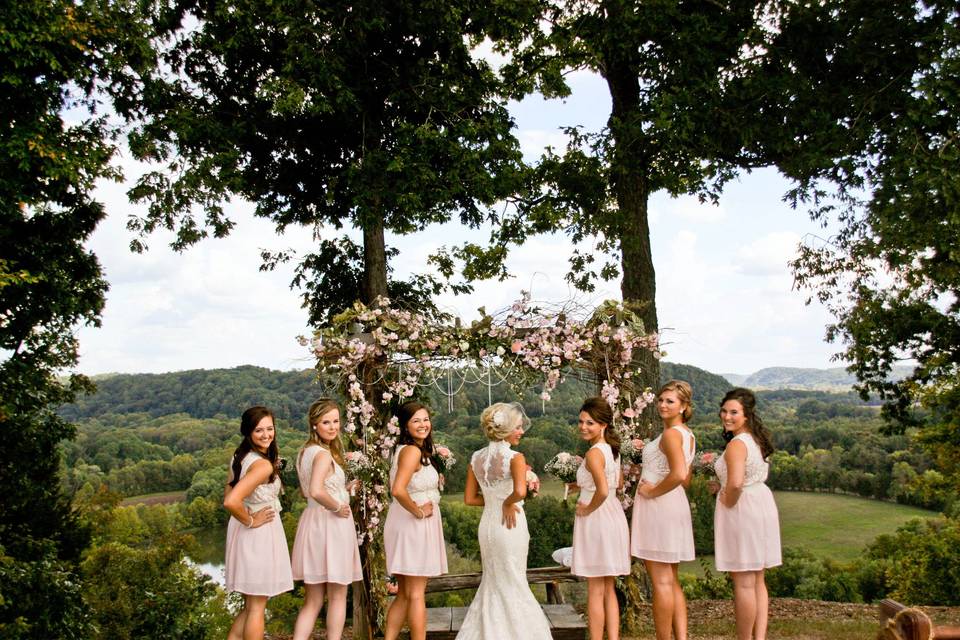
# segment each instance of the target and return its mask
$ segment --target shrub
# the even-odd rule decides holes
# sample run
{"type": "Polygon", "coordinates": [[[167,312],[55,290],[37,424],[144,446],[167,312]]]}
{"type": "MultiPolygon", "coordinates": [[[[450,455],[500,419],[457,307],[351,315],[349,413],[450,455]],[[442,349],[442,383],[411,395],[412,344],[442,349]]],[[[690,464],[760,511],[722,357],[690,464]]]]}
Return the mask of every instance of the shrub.
{"type": "Polygon", "coordinates": [[[885,562],[885,580],[892,597],[906,604],[945,605],[960,605],[960,520],[952,518],[937,518],[925,520],[914,520],[899,528],[895,534],[879,537],[868,547],[867,558],[885,562]]]}
{"type": "Polygon", "coordinates": [[[716,500],[716,496],[708,491],[708,478],[702,475],[694,475],[688,493],[692,518],[695,547],[697,555],[712,555],[714,551],[714,515],[716,500]]]}
{"type": "Polygon", "coordinates": [[[183,561],[182,541],[172,537],[146,549],[139,549],[113,542],[91,549],[82,566],[84,580],[83,594],[95,626],[94,639],[138,638],[165,638],[173,640],[205,640],[225,637],[229,623],[223,607],[222,594],[208,579],[183,561]]]}
{"type": "Polygon", "coordinates": [[[718,572],[714,574],[705,558],[700,558],[699,562],[705,574],[701,577],[683,573],[679,574],[680,583],[686,598],[691,600],[704,599],[726,599],[731,598],[733,593],[732,582],[728,573],[718,572]]]}
{"type": "Polygon", "coordinates": [[[89,617],[81,597],[79,580],[69,564],[57,560],[52,552],[44,553],[39,559],[31,561],[21,561],[7,555],[0,546],[0,638],[14,640],[40,638],[55,638],[61,640],[84,640],[90,636],[90,626],[89,617]]]}
{"type": "Polygon", "coordinates": [[[796,598],[848,602],[862,602],[855,566],[846,565],[830,560],[819,559],[806,549],[785,548],[783,552],[783,565],[767,571],[765,576],[769,594],[773,597],[792,597],[796,598]]]}
{"type": "Polygon", "coordinates": [[[573,507],[558,498],[546,496],[539,497],[525,501],[524,506],[530,534],[530,542],[528,560],[528,567],[540,567],[557,565],[551,556],[556,549],[571,546],[574,515],[573,507]]]}
{"type": "Polygon", "coordinates": [[[445,540],[456,547],[462,556],[476,560],[480,558],[477,532],[482,512],[481,508],[471,507],[459,502],[443,502],[441,508],[445,540]]]}

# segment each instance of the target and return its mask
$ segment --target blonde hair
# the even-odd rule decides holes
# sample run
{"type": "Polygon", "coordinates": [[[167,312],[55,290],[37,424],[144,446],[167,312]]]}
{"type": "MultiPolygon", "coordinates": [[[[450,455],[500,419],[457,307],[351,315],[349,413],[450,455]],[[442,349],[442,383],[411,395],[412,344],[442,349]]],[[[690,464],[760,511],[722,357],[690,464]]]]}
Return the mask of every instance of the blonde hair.
{"type": "Polygon", "coordinates": [[[499,402],[487,407],[480,416],[480,425],[488,440],[495,441],[503,440],[510,436],[516,428],[521,427],[525,430],[529,427],[530,421],[519,403],[507,403],[499,402]]]}
{"type": "Polygon", "coordinates": [[[657,398],[666,391],[674,391],[679,399],[685,406],[682,413],[683,422],[688,422],[693,416],[693,410],[692,389],[690,384],[684,381],[678,380],[670,380],[663,385],[657,393],[657,398]]]}
{"type": "Polygon", "coordinates": [[[341,410],[339,405],[335,400],[328,398],[320,398],[310,405],[307,416],[309,437],[301,449],[301,456],[303,450],[307,447],[313,445],[318,445],[330,451],[333,458],[341,467],[345,465],[345,458],[342,444],[339,437],[334,438],[330,443],[324,442],[321,438],[315,427],[320,418],[330,412],[336,410],[339,414],[341,410]]]}

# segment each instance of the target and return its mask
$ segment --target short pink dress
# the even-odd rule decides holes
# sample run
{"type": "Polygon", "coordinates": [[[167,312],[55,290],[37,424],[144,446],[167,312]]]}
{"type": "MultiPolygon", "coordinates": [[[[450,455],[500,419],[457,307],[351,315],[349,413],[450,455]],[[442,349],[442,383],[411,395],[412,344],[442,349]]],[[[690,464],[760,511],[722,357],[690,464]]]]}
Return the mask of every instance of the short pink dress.
{"type": "MultiPolygon", "coordinates": [[[[272,521],[256,528],[249,528],[231,516],[227,527],[225,557],[225,587],[228,592],[236,591],[246,595],[272,596],[294,589],[287,543],[280,516],[281,508],[279,497],[282,486],[280,478],[276,477],[274,481],[259,485],[242,503],[252,513],[271,506],[277,516],[272,521]]],[[[254,462],[262,458],[260,454],[250,451],[241,462],[240,478],[245,475],[254,462]]]]}
{"type": "MultiPolygon", "coordinates": [[[[603,453],[605,464],[604,473],[608,488],[608,495],[602,504],[589,515],[575,518],[574,523],[571,574],[583,577],[629,575],[631,571],[630,539],[627,521],[621,504],[616,493],[620,476],[620,463],[618,458],[614,458],[610,445],[604,442],[592,445],[603,453]]],[[[593,477],[583,461],[577,471],[577,483],[580,488],[578,503],[587,504],[593,499],[596,488],[593,477]]]]}
{"type": "Polygon", "coordinates": [[[309,584],[329,583],[348,584],[362,579],[362,575],[357,536],[353,515],[344,518],[328,510],[309,495],[313,466],[317,456],[325,456],[331,459],[333,470],[324,481],[324,487],[331,497],[343,504],[349,503],[344,471],[327,449],[318,445],[304,447],[299,458],[297,467],[301,489],[307,498],[307,506],[300,518],[292,553],[292,568],[293,578],[309,584]]]}
{"type": "MultiPolygon", "coordinates": [[[[692,521],[689,503],[684,487],[680,485],[663,495],[650,499],[641,496],[638,491],[634,499],[631,522],[631,554],[637,558],[666,563],[676,563],[693,560],[695,556],[692,521]]],[[[643,447],[641,480],[656,485],[670,473],[668,459],[660,448],[662,434],[643,447]]],[[[695,438],[686,426],[673,426],[681,433],[686,473],[693,459],[695,450],[695,438]]]]}
{"type": "MultiPolygon", "coordinates": [[[[394,499],[390,505],[384,527],[384,539],[387,573],[391,575],[436,576],[447,572],[448,568],[439,503],[439,474],[432,465],[419,467],[406,487],[410,497],[417,505],[429,501],[434,503],[433,515],[422,519],[415,517],[394,499]]],[[[395,452],[389,475],[391,487],[396,476],[399,454],[406,445],[400,445],[395,452]]]]}
{"type": "MultiPolygon", "coordinates": [[[[764,460],[759,446],[750,433],[742,433],[733,439],[745,443],[747,452],[743,491],[734,507],[726,507],[718,499],[714,515],[715,561],[717,570],[727,572],[756,571],[782,565],[780,533],[777,507],[772,493],[765,483],[769,469],[769,463],[764,460]]],[[[728,469],[723,454],[716,460],[715,469],[722,487],[726,486],[728,469]]]]}

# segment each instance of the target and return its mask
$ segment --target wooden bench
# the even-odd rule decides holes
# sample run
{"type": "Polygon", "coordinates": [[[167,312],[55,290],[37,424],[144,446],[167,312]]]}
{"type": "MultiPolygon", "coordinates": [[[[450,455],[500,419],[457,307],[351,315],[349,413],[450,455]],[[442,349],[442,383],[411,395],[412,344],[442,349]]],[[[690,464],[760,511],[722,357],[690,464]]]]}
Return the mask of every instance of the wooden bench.
{"type": "MultiPolygon", "coordinates": [[[[557,566],[531,569],[527,570],[527,580],[529,584],[546,584],[547,588],[548,604],[541,605],[550,624],[553,638],[557,640],[586,640],[586,625],[581,615],[576,612],[571,605],[565,604],[560,583],[578,581],[582,579],[571,575],[568,567],[557,566]]],[[[427,609],[427,640],[452,640],[456,637],[467,611],[467,607],[436,607],[427,609]]],[[[433,593],[464,589],[474,589],[479,586],[482,574],[477,573],[440,576],[430,580],[427,585],[426,592],[433,593]]]]}
{"type": "MultiPolygon", "coordinates": [[[[586,626],[581,616],[569,604],[541,605],[550,624],[552,636],[555,640],[584,640],[586,636],[586,626]]],[[[427,609],[427,638],[431,640],[454,640],[466,615],[468,607],[443,607],[427,609]]],[[[523,630],[516,630],[517,637],[523,637],[523,630]]]]}
{"type": "Polygon", "coordinates": [[[881,629],[877,636],[878,640],[960,640],[960,627],[952,626],[935,626],[927,615],[919,609],[907,607],[900,603],[890,599],[884,599],[879,604],[881,629]]]}

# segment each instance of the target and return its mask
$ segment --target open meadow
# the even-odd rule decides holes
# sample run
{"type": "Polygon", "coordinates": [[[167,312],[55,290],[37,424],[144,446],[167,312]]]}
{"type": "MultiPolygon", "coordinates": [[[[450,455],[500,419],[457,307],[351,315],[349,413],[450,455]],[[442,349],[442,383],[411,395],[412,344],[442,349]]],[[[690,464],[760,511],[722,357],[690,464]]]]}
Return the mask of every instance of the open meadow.
{"type": "MultiPolygon", "coordinates": [[[[805,547],[816,555],[841,561],[851,560],[858,556],[863,548],[881,534],[894,532],[897,528],[911,519],[933,517],[936,512],[906,505],[834,493],[778,491],[774,493],[779,510],[783,547],[805,547]]],[[[541,487],[541,494],[563,498],[563,485],[560,481],[543,477],[541,487]]],[[[447,502],[463,502],[463,493],[444,493],[443,500],[447,502]]],[[[688,568],[693,572],[695,562],[688,568]]],[[[575,498],[571,496],[568,500],[572,503],[575,498]]]]}

